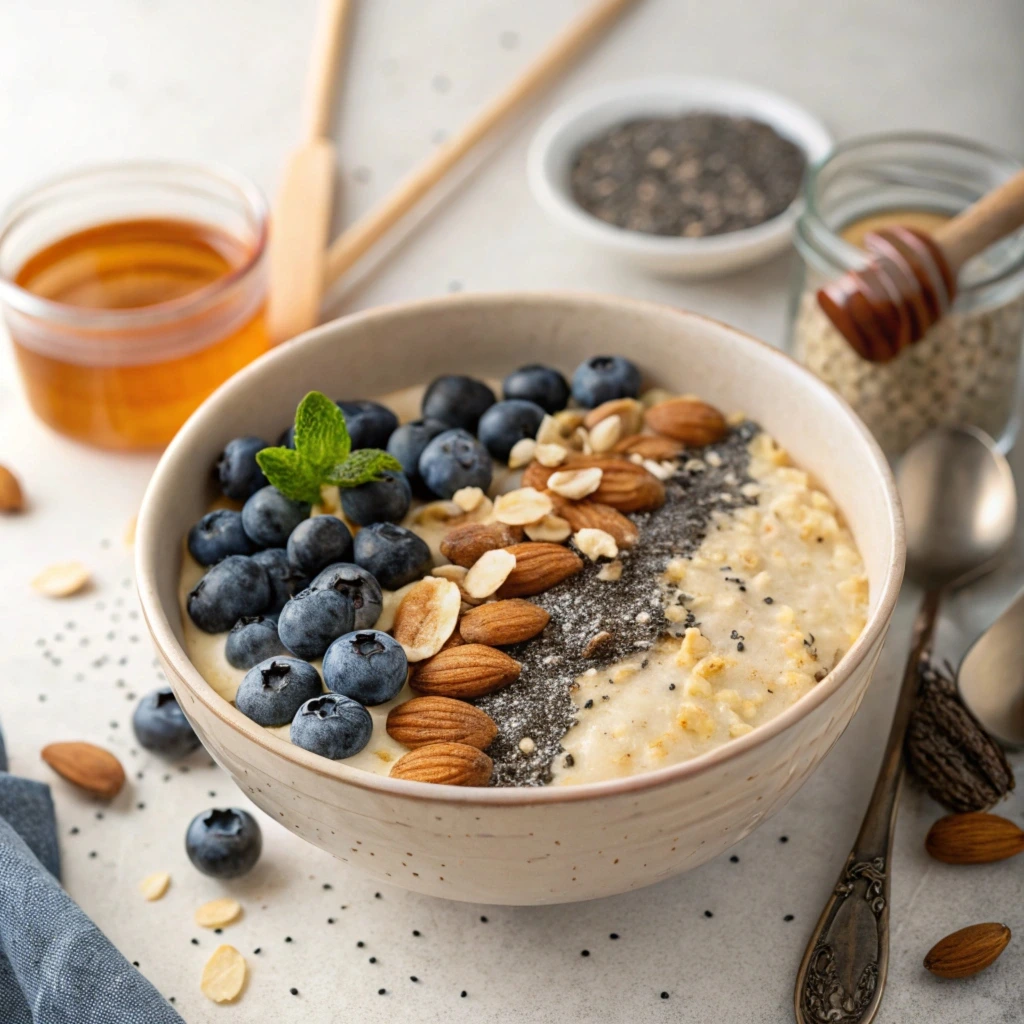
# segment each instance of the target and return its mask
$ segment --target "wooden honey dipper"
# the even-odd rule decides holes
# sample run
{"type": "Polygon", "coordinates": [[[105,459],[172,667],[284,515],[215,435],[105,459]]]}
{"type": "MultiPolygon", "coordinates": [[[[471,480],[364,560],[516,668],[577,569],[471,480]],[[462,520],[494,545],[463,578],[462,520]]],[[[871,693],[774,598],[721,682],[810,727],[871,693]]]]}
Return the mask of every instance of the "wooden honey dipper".
{"type": "Polygon", "coordinates": [[[818,302],[831,321],[863,359],[884,363],[921,338],[948,311],[956,296],[958,274],[967,261],[1024,224],[1024,171],[1019,172],[932,233],[898,225],[866,234],[863,246],[873,259],[863,268],[849,272],[817,291],[818,302]]]}

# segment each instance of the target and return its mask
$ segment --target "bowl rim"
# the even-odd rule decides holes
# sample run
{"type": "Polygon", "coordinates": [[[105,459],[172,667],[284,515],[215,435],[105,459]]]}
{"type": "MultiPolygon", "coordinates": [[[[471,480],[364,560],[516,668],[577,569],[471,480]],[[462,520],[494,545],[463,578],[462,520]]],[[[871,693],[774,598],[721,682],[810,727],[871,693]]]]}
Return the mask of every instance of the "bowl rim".
{"type": "Polygon", "coordinates": [[[687,257],[696,261],[703,257],[724,256],[781,244],[788,237],[804,204],[802,185],[787,208],[766,222],[746,229],[698,238],[679,238],[647,234],[606,224],[583,210],[571,199],[562,176],[567,158],[557,156],[582,121],[598,115],[600,122],[615,123],[630,115],[620,108],[631,107],[633,117],[651,111],[647,105],[655,101],[678,100],[684,105],[679,109],[731,113],[738,107],[749,107],[753,114],[803,149],[807,162],[804,180],[812,168],[830,152],[835,142],[825,126],[813,113],[782,94],[737,80],[708,76],[678,76],[664,75],[608,83],[583,93],[556,109],[540,126],[528,147],[527,177],[536,201],[550,216],[590,241],[636,256],[687,257]]]}
{"type": "Polygon", "coordinates": [[[764,744],[811,713],[848,682],[874,645],[883,639],[895,609],[903,577],[905,554],[903,515],[892,471],[878,443],[843,398],[781,350],[719,320],[662,303],[568,290],[463,293],[389,304],[349,314],[313,329],[264,354],[217,388],[186,421],[162,456],[147,486],[137,521],[135,561],[137,588],[144,619],[159,655],[180,684],[226,726],[277,758],[329,780],[390,796],[443,804],[490,807],[554,804],[629,795],[705,773],[764,744]],[[515,300],[556,307],[568,302],[631,308],[639,316],[653,311],[678,317],[681,323],[703,321],[724,329],[761,348],[805,377],[808,385],[819,390],[866,443],[883,484],[890,553],[877,605],[857,639],[826,679],[778,715],[748,733],[689,760],[631,776],[561,787],[450,787],[390,778],[319,757],[261,728],[219,695],[201,675],[176,637],[159,598],[152,557],[156,544],[157,508],[176,497],[171,474],[193,436],[205,430],[221,395],[252,378],[262,376],[276,363],[291,358],[295,349],[358,324],[385,320],[396,315],[425,314],[448,307],[485,309],[515,300]]]}

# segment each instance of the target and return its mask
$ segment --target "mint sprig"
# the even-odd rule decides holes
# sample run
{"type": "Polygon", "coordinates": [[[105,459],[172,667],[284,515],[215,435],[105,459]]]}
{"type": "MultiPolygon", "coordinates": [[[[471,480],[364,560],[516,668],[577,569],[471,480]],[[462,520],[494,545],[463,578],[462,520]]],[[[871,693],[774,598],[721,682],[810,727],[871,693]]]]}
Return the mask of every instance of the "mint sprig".
{"type": "Polygon", "coordinates": [[[295,418],[294,449],[283,447],[268,447],[257,453],[256,460],[269,482],[286,497],[293,500],[314,503],[319,502],[322,485],[336,485],[342,488],[350,488],[379,479],[384,470],[400,471],[403,467],[393,456],[379,449],[359,449],[353,452],[344,416],[340,408],[322,393],[314,391],[306,395],[298,406],[295,418]]]}

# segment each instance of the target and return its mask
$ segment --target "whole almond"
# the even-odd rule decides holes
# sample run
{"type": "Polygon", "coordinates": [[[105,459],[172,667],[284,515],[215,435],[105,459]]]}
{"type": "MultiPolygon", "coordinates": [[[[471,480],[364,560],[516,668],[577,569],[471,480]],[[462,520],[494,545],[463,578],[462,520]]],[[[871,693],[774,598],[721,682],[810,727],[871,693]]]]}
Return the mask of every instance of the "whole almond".
{"type": "Polygon", "coordinates": [[[528,601],[520,599],[507,599],[482,605],[465,614],[459,624],[460,633],[468,643],[478,643],[493,646],[501,646],[523,642],[539,634],[550,621],[550,615],[546,610],[528,601]]]}
{"type": "Polygon", "coordinates": [[[24,508],[24,497],[19,481],[12,471],[5,466],[0,465],[0,512],[21,512],[24,508]]]}
{"type": "Polygon", "coordinates": [[[42,749],[41,757],[51,768],[68,781],[85,790],[106,799],[110,799],[117,795],[125,781],[125,773],[119,760],[108,751],[91,743],[77,741],[52,743],[42,749]]]}
{"type": "Polygon", "coordinates": [[[605,402],[588,411],[582,422],[584,427],[591,431],[599,423],[613,416],[619,416],[623,436],[635,434],[643,427],[643,408],[636,399],[622,398],[605,402]]]}
{"type": "Polygon", "coordinates": [[[455,527],[447,533],[440,546],[441,553],[452,562],[468,569],[473,566],[485,552],[517,543],[523,540],[524,534],[520,527],[497,523],[487,524],[469,523],[455,527]]]}
{"type": "Polygon", "coordinates": [[[638,529],[630,519],[610,506],[588,499],[574,502],[554,495],[553,500],[556,514],[568,522],[573,532],[587,528],[600,529],[610,534],[615,540],[619,548],[630,548],[636,543],[638,536],[638,529]]]}
{"type": "MultiPolygon", "coordinates": [[[[641,466],[634,463],[624,456],[615,454],[587,455],[572,453],[563,467],[562,471],[590,468],[598,468],[602,470],[601,480],[596,490],[586,496],[589,500],[608,505],[621,512],[634,512],[651,511],[662,506],[665,500],[665,489],[663,483],[641,466]]],[[[535,462],[529,465],[524,473],[523,484],[541,490],[547,488],[549,478],[553,471],[535,462]]]]}
{"type": "Polygon", "coordinates": [[[425,696],[413,698],[391,709],[387,717],[386,730],[393,739],[411,749],[439,742],[461,743],[482,750],[487,748],[498,734],[497,725],[485,712],[466,702],[446,697],[425,696]]]}
{"type": "Polygon", "coordinates": [[[946,815],[934,823],[929,831],[925,841],[926,850],[934,859],[952,864],[978,864],[994,862],[1012,857],[1024,851],[1024,832],[1013,822],[1001,816],[982,812],[946,815]]]}
{"type": "Polygon", "coordinates": [[[513,545],[508,548],[516,557],[516,565],[496,595],[500,598],[526,597],[542,593],[583,569],[583,562],[574,552],[559,544],[544,542],[526,542],[513,545]]]}
{"type": "Polygon", "coordinates": [[[395,612],[392,635],[402,646],[410,663],[421,661],[437,653],[456,628],[461,608],[461,593],[458,584],[453,581],[430,575],[415,583],[405,595],[395,612]]]}
{"type": "Polygon", "coordinates": [[[673,398],[650,407],[645,414],[646,423],[652,430],[689,446],[699,447],[720,441],[725,437],[728,428],[725,418],[716,408],[697,399],[685,398],[673,398]]]}
{"type": "Polygon", "coordinates": [[[440,742],[422,746],[401,757],[393,766],[390,773],[391,778],[445,785],[470,786],[485,786],[491,777],[493,766],[491,758],[474,747],[462,743],[440,742]]]}
{"type": "Polygon", "coordinates": [[[953,979],[972,976],[991,965],[1000,955],[1009,943],[1011,936],[1010,928],[1000,923],[979,923],[959,930],[948,935],[935,944],[925,957],[924,965],[927,970],[941,977],[953,979]]]}
{"type": "Polygon", "coordinates": [[[670,438],[654,434],[638,434],[619,441],[612,449],[613,453],[629,454],[639,454],[642,459],[648,459],[658,462],[667,461],[678,458],[683,450],[683,446],[670,438]]]}
{"type": "Polygon", "coordinates": [[[409,684],[423,694],[463,699],[473,699],[498,690],[519,678],[521,667],[519,663],[502,652],[491,647],[477,643],[467,643],[446,649],[415,667],[409,684]]]}

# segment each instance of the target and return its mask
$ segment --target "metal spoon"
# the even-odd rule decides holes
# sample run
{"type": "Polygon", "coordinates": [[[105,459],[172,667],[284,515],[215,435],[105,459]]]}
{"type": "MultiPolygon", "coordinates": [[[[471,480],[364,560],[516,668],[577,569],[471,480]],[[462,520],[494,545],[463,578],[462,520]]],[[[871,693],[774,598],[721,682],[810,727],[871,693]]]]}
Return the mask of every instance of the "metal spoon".
{"type": "Polygon", "coordinates": [[[930,646],[943,592],[974,578],[993,567],[1013,534],[1016,521],[1016,495],[1010,468],[987,435],[970,428],[937,428],[924,435],[907,450],[896,472],[906,523],[908,575],[926,591],[914,625],[913,639],[881,768],[857,839],[812,936],[798,972],[795,994],[795,1013],[798,1024],[870,1024],[879,1009],[887,974],[889,935],[890,865],[893,832],[904,769],[903,750],[905,733],[917,693],[919,662],[930,646]]]}

